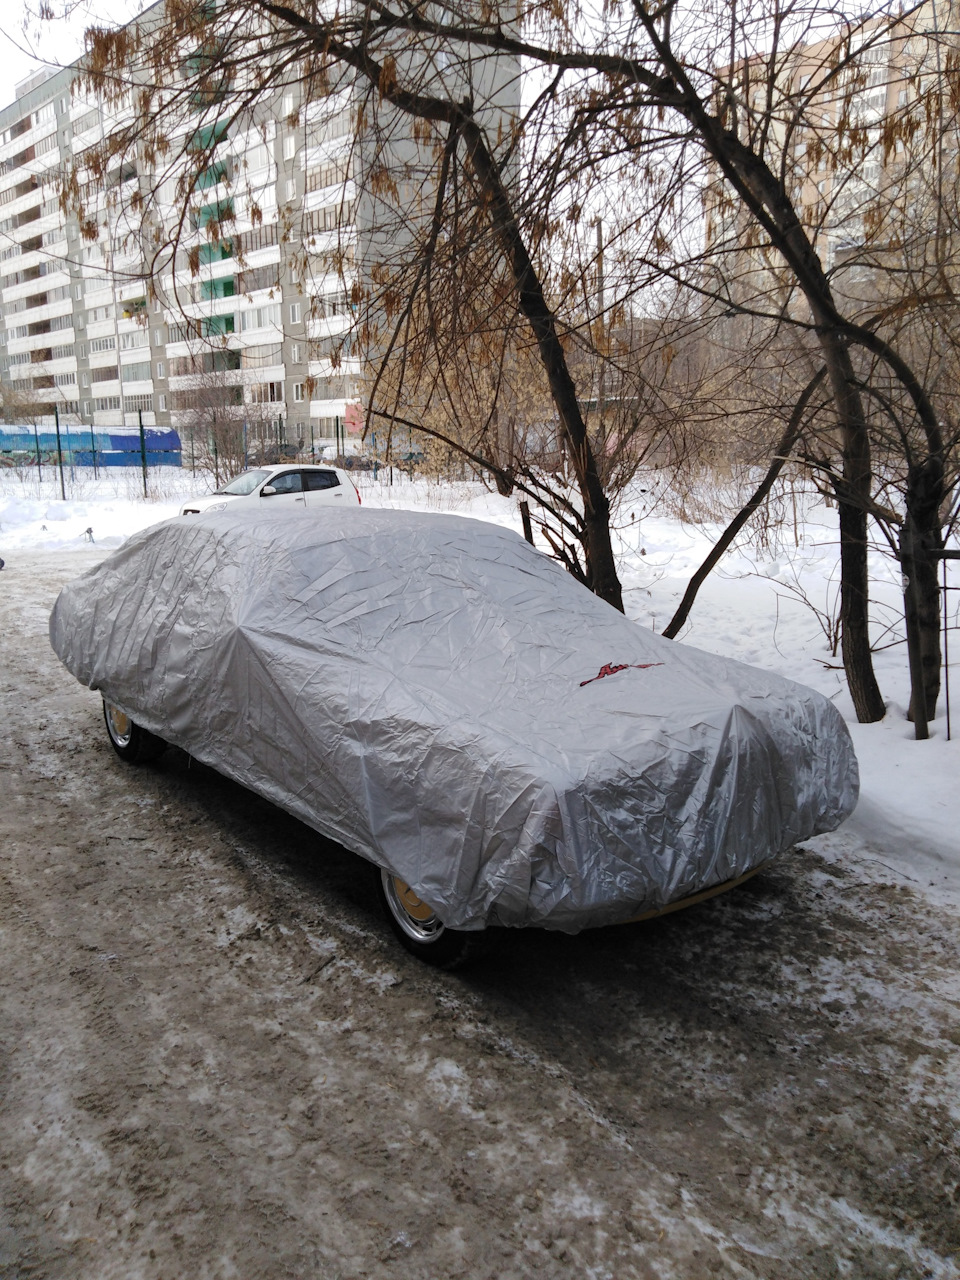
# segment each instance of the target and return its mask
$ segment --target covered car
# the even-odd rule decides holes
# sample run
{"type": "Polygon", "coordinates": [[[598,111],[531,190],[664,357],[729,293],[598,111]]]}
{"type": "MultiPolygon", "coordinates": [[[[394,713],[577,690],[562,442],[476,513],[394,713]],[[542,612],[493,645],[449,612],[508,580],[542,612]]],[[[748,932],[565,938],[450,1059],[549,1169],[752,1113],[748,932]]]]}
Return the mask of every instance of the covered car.
{"type": "Polygon", "coordinates": [[[571,932],[634,918],[735,881],[815,833],[834,829],[855,807],[858,769],[845,723],[829,699],[802,685],[658,636],[628,620],[510,530],[456,516],[351,508],[335,511],[227,511],[152,526],[60,593],[49,623],[53,648],[76,678],[105,696],[113,742],[173,743],[380,867],[387,908],[426,959],[488,925],[539,926],[571,932]]]}

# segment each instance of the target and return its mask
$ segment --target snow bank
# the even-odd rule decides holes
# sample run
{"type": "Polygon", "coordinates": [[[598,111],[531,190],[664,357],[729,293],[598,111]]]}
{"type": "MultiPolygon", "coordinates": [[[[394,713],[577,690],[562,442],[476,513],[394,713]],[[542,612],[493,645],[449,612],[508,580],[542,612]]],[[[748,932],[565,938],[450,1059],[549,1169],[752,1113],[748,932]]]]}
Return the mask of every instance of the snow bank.
{"type": "Polygon", "coordinates": [[[0,556],[8,560],[15,549],[60,551],[92,542],[108,550],[115,548],[134,532],[177,514],[184,496],[191,491],[189,471],[184,476],[178,468],[159,468],[148,472],[148,498],[144,500],[142,471],[113,470],[96,480],[89,471],[78,467],[71,478],[70,469],[65,467],[66,502],[61,499],[59,478],[54,468],[44,468],[41,482],[28,472],[24,479],[14,472],[0,473],[0,556]]]}

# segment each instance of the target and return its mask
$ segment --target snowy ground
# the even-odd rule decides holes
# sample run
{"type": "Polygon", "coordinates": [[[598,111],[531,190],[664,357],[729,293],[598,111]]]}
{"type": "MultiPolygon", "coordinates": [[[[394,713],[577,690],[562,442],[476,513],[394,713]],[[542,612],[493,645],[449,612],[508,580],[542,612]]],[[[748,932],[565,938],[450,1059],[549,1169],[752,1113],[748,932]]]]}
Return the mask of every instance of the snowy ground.
{"type": "MultiPolygon", "coordinates": [[[[835,514],[815,506],[799,515],[791,509],[781,544],[760,554],[748,546],[731,551],[702,588],[681,641],[773,670],[813,686],[835,700],[851,727],[861,768],[861,802],[842,831],[814,842],[823,855],[842,857],[851,847],[865,847],[905,879],[953,902],[960,899],[960,673],[960,630],[951,632],[956,657],[951,742],[946,741],[946,705],[942,696],[929,741],[917,743],[905,715],[909,691],[898,568],[878,552],[873,561],[876,672],[890,711],[882,724],[858,726],[839,664],[824,634],[836,612],[837,560],[835,514]]],[[[136,530],[174,515],[184,495],[212,487],[183,469],[150,471],[146,502],[139,470],[114,471],[94,480],[88,469],[65,474],[66,501],[61,500],[59,478],[48,471],[41,486],[32,472],[0,474],[0,556],[11,561],[19,551],[61,553],[78,548],[111,549],[136,530]]],[[[648,509],[657,505],[652,492],[626,495],[618,515],[616,534],[627,613],[640,624],[662,630],[674,612],[688,580],[709,549],[718,528],[697,528],[648,509]]],[[[441,510],[521,528],[517,504],[474,482],[440,485],[384,472],[377,478],[358,472],[356,479],[366,505],[441,510]]],[[[952,624],[958,624],[960,593],[948,593],[952,624]]],[[[960,588],[960,564],[951,563],[949,583],[960,588]]]]}

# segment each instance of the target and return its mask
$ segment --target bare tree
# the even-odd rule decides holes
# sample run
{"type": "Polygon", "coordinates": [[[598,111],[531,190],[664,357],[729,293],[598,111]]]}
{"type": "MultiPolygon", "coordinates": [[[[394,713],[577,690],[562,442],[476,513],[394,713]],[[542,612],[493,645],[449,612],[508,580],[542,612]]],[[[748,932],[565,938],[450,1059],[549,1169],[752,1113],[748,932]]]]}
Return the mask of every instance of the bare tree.
{"type": "Polygon", "coordinates": [[[173,393],[173,413],[182,438],[186,437],[188,454],[194,468],[210,475],[218,487],[245,466],[247,451],[247,428],[242,386],[225,370],[195,374],[190,379],[190,385],[173,393]]]}
{"type": "MultiPolygon", "coordinates": [[[[921,8],[849,21],[816,4],[754,7],[634,3],[598,15],[572,6],[534,5],[519,26],[500,11],[453,3],[436,12],[369,3],[320,16],[314,7],[260,0],[231,0],[213,10],[175,0],[160,27],[93,33],[86,77],[99,93],[120,100],[135,85],[130,116],[84,164],[95,180],[128,152],[177,188],[179,218],[157,206],[153,235],[157,270],[190,225],[191,192],[214,163],[219,131],[255,123],[265,90],[296,82],[315,96],[350,91],[362,143],[360,182],[377,224],[390,201],[401,215],[392,253],[358,265],[357,301],[367,301],[367,339],[384,372],[371,390],[370,410],[382,422],[400,422],[398,389],[414,385],[428,431],[427,415],[496,389],[496,411],[482,416],[476,441],[450,430],[445,437],[511,484],[521,476],[510,416],[519,400],[510,374],[534,354],[575,485],[576,502],[562,509],[576,555],[567,560],[602,597],[621,604],[611,544],[608,443],[623,436],[634,405],[632,440],[649,442],[682,419],[665,375],[679,346],[713,345],[725,315],[763,346],[744,353],[744,363],[762,367],[765,350],[794,351],[792,367],[761,390],[779,409],[765,429],[772,447],[800,406],[803,419],[792,456],[835,494],[840,512],[842,656],[858,717],[875,721],[885,712],[869,656],[867,526],[916,531],[908,549],[921,602],[910,621],[914,696],[932,709],[940,666],[935,640],[936,580],[928,572],[949,506],[956,421],[937,393],[947,382],[913,354],[942,329],[933,299],[951,300],[949,262],[937,248],[928,267],[903,271],[895,243],[872,234],[891,213],[914,216],[888,187],[859,202],[861,229],[852,259],[905,287],[872,294],[867,308],[842,284],[835,212],[827,216],[809,190],[820,160],[829,156],[829,189],[848,189],[871,160],[925,135],[952,156],[954,114],[948,81],[928,59],[902,73],[907,99],[878,133],[858,117],[858,104],[874,72],[873,49],[938,44],[921,8]],[[477,90],[511,60],[531,68],[533,94],[513,120],[477,90]],[[411,145],[408,188],[382,157],[401,120],[411,145]],[[663,323],[681,294],[679,336],[651,351],[641,338],[647,321],[663,323]],[[493,376],[471,380],[470,351],[493,376]],[[822,370],[822,394],[804,401],[805,388],[822,370]],[[610,432],[614,402],[622,424],[610,432]]],[[[688,362],[712,414],[729,375],[699,357],[688,362]]],[[[204,229],[209,243],[220,243],[236,210],[228,201],[204,229]]],[[[80,174],[65,183],[64,200],[83,212],[86,189],[80,174]]],[[[160,179],[139,189],[147,214],[160,179]]],[[[934,243],[947,236],[949,219],[939,219],[934,243]]]]}
{"type": "Polygon", "coordinates": [[[0,420],[9,423],[23,423],[32,421],[36,411],[32,397],[28,394],[13,387],[6,380],[0,383],[0,420]]]}

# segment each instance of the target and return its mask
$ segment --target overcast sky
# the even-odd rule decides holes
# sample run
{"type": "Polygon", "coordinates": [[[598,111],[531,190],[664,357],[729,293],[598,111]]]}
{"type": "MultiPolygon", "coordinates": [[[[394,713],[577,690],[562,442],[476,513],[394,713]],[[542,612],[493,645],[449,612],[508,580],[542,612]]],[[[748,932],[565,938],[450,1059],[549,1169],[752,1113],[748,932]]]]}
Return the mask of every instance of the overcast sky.
{"type": "Polygon", "coordinates": [[[16,85],[46,65],[65,65],[75,60],[82,53],[83,32],[90,25],[122,22],[131,18],[144,7],[136,0],[79,0],[78,4],[65,0],[54,0],[57,12],[67,12],[67,16],[40,24],[30,16],[29,10],[36,4],[25,5],[22,0],[7,0],[0,11],[0,109],[14,100],[16,85]]]}

